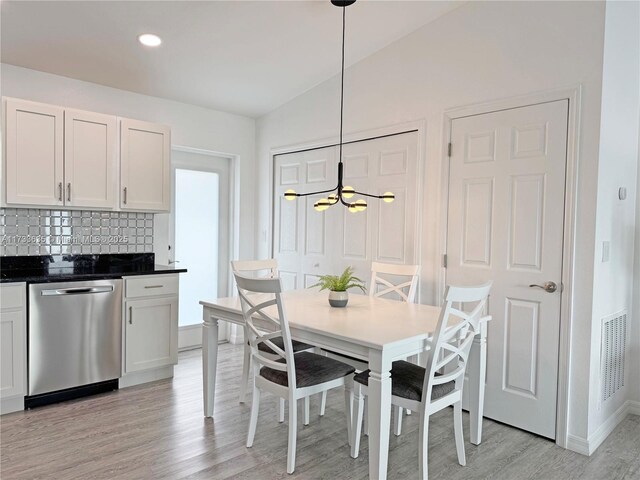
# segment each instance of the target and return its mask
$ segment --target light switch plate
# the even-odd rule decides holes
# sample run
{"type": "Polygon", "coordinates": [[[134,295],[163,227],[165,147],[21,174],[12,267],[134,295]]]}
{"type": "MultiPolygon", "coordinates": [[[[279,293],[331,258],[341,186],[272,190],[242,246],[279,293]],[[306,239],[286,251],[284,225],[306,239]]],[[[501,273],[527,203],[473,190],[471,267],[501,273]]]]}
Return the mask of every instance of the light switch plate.
{"type": "Polygon", "coordinates": [[[609,262],[610,258],[610,243],[609,241],[605,241],[603,242],[602,255],[602,262],[609,262]]]}

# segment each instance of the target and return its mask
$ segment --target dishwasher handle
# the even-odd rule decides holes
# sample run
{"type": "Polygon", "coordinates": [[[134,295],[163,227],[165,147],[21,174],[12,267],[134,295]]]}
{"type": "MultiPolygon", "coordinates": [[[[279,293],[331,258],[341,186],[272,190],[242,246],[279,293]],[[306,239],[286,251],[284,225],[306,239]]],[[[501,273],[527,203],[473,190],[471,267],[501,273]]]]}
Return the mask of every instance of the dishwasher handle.
{"type": "Polygon", "coordinates": [[[73,295],[84,294],[102,293],[113,292],[115,288],[111,285],[106,286],[86,287],[78,287],[61,289],[41,290],[41,296],[73,295]]]}

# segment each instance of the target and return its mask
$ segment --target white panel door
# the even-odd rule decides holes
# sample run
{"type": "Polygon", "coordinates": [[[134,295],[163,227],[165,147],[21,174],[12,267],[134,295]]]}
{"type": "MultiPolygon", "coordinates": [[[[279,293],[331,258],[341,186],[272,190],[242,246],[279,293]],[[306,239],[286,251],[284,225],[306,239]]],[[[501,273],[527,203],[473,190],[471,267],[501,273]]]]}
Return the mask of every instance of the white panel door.
{"type": "Polygon", "coordinates": [[[120,205],[123,210],[146,211],[170,211],[170,129],[166,126],[129,119],[121,119],[121,180],[120,205]]]}
{"type": "Polygon", "coordinates": [[[344,146],[344,182],[358,191],[379,195],[389,191],[395,193],[395,200],[390,204],[377,199],[366,198],[369,207],[363,212],[351,213],[345,208],[332,207],[338,210],[330,214],[338,218],[336,237],[340,243],[336,266],[339,271],[348,265],[353,266],[357,275],[368,283],[371,272],[371,261],[401,264],[417,264],[417,249],[418,227],[417,215],[418,197],[417,193],[418,177],[417,155],[418,137],[417,131],[403,134],[352,143],[344,146]]]}
{"type": "Polygon", "coordinates": [[[396,193],[396,200],[389,204],[376,199],[367,199],[368,207],[365,212],[351,213],[343,206],[336,205],[323,212],[314,211],[313,205],[319,198],[326,198],[327,194],[298,198],[293,201],[285,200],[283,194],[288,188],[300,193],[336,188],[337,181],[338,147],[330,147],[276,156],[274,164],[274,256],[278,259],[280,274],[286,288],[305,288],[315,283],[318,275],[341,273],[346,266],[353,266],[358,276],[368,282],[372,261],[412,264],[417,262],[417,187],[418,183],[417,164],[417,131],[352,143],[343,147],[344,183],[366,193],[379,194],[389,191],[396,193]]]}
{"type": "Polygon", "coordinates": [[[477,284],[493,280],[488,312],[494,317],[488,326],[485,416],[551,438],[555,438],[562,261],[568,100],[548,103],[456,119],[452,122],[447,247],[448,264],[446,277],[449,284],[477,284]],[[545,281],[557,283],[557,291],[551,292],[529,285],[544,285],[545,281]]]}
{"type": "Polygon", "coordinates": [[[305,288],[317,282],[317,276],[331,271],[333,264],[332,240],[335,236],[335,222],[331,221],[331,211],[320,212],[314,211],[313,204],[321,198],[326,198],[327,194],[301,197],[293,201],[285,200],[283,195],[286,190],[293,189],[300,193],[334,188],[337,183],[337,160],[335,147],[325,148],[283,155],[276,157],[275,187],[274,248],[275,256],[278,260],[279,273],[285,289],[305,288]]]}
{"type": "Polygon", "coordinates": [[[65,114],[65,206],[96,208],[116,208],[117,179],[116,175],[117,159],[117,144],[116,117],[90,112],[66,109],[65,114]]]}
{"type": "Polygon", "coordinates": [[[12,205],[31,205],[54,206],[63,204],[63,154],[64,150],[63,139],[63,109],[59,107],[14,99],[6,99],[6,203],[12,205]]]}

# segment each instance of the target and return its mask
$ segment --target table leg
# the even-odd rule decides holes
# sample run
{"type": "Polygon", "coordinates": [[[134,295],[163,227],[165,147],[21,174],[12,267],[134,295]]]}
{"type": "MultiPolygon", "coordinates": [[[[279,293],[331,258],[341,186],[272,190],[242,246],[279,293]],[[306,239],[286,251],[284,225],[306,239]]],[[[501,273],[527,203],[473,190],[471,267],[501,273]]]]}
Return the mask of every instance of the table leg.
{"type": "Polygon", "coordinates": [[[481,443],[482,435],[482,426],[485,388],[486,368],[486,349],[487,323],[483,322],[480,327],[480,334],[476,335],[474,339],[470,355],[470,364],[475,367],[469,376],[469,385],[470,389],[469,394],[470,432],[470,437],[471,443],[477,445],[481,443]]]}
{"type": "Polygon", "coordinates": [[[387,474],[391,404],[391,379],[390,374],[391,362],[381,351],[371,351],[369,361],[370,374],[368,385],[368,401],[367,409],[369,433],[369,479],[386,480],[387,474]]]}
{"type": "Polygon", "coordinates": [[[204,407],[204,413],[205,417],[212,417],[214,410],[217,359],[218,349],[218,319],[211,317],[207,308],[203,308],[203,344],[202,348],[203,368],[203,385],[204,407]]]}

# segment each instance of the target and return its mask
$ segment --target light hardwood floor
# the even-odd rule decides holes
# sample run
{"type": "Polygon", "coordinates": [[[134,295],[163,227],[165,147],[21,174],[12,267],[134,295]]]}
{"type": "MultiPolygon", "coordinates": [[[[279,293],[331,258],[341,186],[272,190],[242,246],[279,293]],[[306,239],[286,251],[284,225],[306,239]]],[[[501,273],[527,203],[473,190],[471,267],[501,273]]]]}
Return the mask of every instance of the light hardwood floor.
{"type": "MultiPolygon", "coordinates": [[[[24,479],[228,479],[367,479],[367,440],[363,439],[360,458],[349,457],[342,391],[330,392],[325,418],[317,416],[319,398],[312,399],[310,426],[299,426],[296,473],[290,476],[286,474],[287,426],[276,421],[276,398],[263,398],[254,448],[246,449],[245,442],[250,407],[238,404],[238,380],[241,372],[242,346],[221,345],[215,421],[202,417],[201,355],[199,350],[182,353],[173,379],[65,403],[7,415],[0,418],[0,476],[3,480],[24,479]]],[[[451,411],[446,410],[433,416],[430,431],[429,470],[431,479],[603,479],[640,479],[640,416],[627,417],[592,457],[586,457],[558,448],[553,442],[485,419],[483,442],[478,448],[468,442],[468,421],[465,415],[467,467],[457,465],[451,411]]],[[[403,434],[399,437],[391,436],[389,475],[393,480],[417,478],[417,447],[418,415],[405,417],[403,434]]]]}

